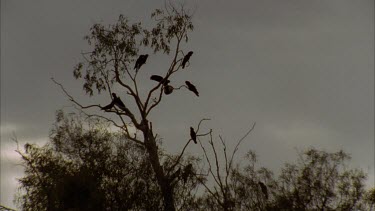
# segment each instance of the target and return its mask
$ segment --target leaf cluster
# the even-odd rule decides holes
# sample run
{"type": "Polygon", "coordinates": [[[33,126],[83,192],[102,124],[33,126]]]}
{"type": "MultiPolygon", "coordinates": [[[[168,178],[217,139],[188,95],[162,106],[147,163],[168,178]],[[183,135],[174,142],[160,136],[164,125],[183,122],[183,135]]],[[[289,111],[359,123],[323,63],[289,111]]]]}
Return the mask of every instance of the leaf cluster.
{"type": "Polygon", "coordinates": [[[144,28],[140,22],[136,23],[132,23],[124,16],[120,15],[116,23],[107,26],[99,23],[93,25],[90,29],[90,33],[84,38],[92,49],[88,52],[82,54],[86,61],[78,63],[74,68],[73,74],[76,79],[82,78],[84,82],[83,88],[88,95],[92,96],[95,90],[99,93],[108,89],[108,86],[112,86],[116,80],[116,72],[118,68],[119,78],[123,79],[127,77],[127,72],[131,70],[131,65],[137,57],[141,48],[150,48],[155,53],[161,52],[166,54],[170,53],[172,41],[180,42],[183,38],[187,43],[188,39],[188,32],[194,29],[191,19],[191,15],[184,12],[184,10],[178,11],[173,7],[173,11],[169,12],[158,9],[150,15],[155,22],[155,26],[150,29],[144,28]]]}

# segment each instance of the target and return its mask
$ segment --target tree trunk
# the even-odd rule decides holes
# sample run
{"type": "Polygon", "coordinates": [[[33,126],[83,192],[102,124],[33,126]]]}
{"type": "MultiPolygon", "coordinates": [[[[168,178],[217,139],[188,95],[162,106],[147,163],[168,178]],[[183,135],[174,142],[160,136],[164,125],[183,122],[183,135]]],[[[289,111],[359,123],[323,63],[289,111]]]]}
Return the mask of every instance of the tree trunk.
{"type": "Polygon", "coordinates": [[[154,139],[153,133],[149,126],[148,121],[143,121],[142,124],[142,130],[144,137],[144,142],[149,156],[149,160],[155,173],[158,183],[158,184],[163,195],[164,210],[167,211],[175,211],[174,199],[173,192],[173,188],[169,179],[165,174],[161,165],[160,166],[160,161],[158,153],[158,149],[155,138],[154,139]]]}

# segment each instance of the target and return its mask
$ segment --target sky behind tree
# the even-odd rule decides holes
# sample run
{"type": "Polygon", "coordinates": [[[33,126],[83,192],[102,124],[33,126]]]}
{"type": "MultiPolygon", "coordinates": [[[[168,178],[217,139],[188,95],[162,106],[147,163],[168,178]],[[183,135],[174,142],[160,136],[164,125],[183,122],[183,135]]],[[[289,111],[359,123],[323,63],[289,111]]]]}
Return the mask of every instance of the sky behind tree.
{"type": "MultiPolygon", "coordinates": [[[[203,118],[211,118],[204,126],[213,129],[216,135],[221,134],[229,145],[237,140],[256,122],[255,129],[243,144],[238,155],[238,160],[251,148],[259,155],[259,164],[276,171],[286,162],[294,161],[298,150],[303,150],[310,146],[331,151],[344,150],[352,155],[352,166],[361,168],[369,174],[368,185],[374,186],[374,2],[370,0],[355,1],[349,0],[285,0],[207,1],[186,1],[186,5],[194,14],[193,21],[195,28],[190,35],[188,43],[183,45],[184,52],[193,51],[189,67],[174,78],[173,83],[182,85],[186,79],[193,82],[199,90],[200,98],[187,91],[175,92],[164,100],[151,117],[155,129],[163,138],[163,146],[170,152],[178,152],[184,145],[189,135],[189,128],[203,118]]],[[[72,72],[74,65],[83,60],[80,53],[90,49],[83,38],[94,23],[113,24],[121,13],[133,22],[141,21],[146,27],[151,25],[150,13],[155,9],[163,7],[165,1],[71,1],[7,1],[1,1],[1,204],[13,207],[12,201],[16,188],[16,178],[22,176],[22,168],[16,165],[20,161],[14,151],[16,145],[11,139],[14,132],[22,146],[25,142],[45,143],[53,123],[56,109],[72,110],[71,104],[56,85],[51,81],[51,77],[64,84],[65,88],[81,102],[87,104],[92,103],[106,105],[111,97],[104,95],[90,97],[84,94],[81,81],[74,80],[72,72]]],[[[143,90],[149,89],[154,83],[148,79],[153,74],[161,74],[166,70],[170,57],[141,49],[140,54],[150,54],[147,62],[140,71],[143,90]]],[[[198,146],[190,146],[189,152],[196,155],[200,153],[198,146]]],[[[119,93],[125,103],[127,95],[119,93]]]]}

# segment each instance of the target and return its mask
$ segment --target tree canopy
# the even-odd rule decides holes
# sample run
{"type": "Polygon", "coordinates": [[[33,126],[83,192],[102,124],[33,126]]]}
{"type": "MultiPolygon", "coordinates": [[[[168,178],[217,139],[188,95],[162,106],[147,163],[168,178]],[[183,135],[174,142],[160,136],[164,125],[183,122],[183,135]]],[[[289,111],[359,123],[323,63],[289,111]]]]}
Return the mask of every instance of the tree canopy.
{"type": "MultiPolygon", "coordinates": [[[[59,110],[56,115],[56,123],[51,131],[50,140],[45,146],[26,144],[23,149],[17,150],[22,157],[26,175],[19,180],[21,185],[21,194],[17,201],[23,210],[164,210],[162,194],[145,149],[133,142],[126,139],[122,132],[109,131],[109,123],[96,118],[84,119],[78,114],[67,114],[59,110]]],[[[236,163],[220,163],[216,157],[203,156],[208,162],[198,157],[184,157],[178,170],[172,173],[175,204],[179,210],[368,210],[374,205],[374,190],[366,191],[364,187],[365,175],[361,170],[348,168],[347,163],[350,159],[349,155],[342,151],[331,153],[311,148],[300,153],[296,163],[288,163],[281,169],[281,173],[276,177],[271,170],[257,165],[257,156],[251,151],[244,157],[246,162],[236,163]]],[[[177,157],[158,150],[159,155],[165,157],[164,169],[171,167],[177,157]]],[[[225,142],[220,145],[209,141],[211,148],[205,147],[206,152],[211,149],[218,153],[225,153],[225,142]]]]}

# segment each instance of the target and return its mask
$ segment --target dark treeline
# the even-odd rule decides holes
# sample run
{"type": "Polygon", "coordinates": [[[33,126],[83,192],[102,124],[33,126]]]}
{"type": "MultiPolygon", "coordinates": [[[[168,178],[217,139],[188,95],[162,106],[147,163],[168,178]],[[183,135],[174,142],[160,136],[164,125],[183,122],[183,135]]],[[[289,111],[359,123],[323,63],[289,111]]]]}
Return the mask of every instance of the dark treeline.
{"type": "MultiPolygon", "coordinates": [[[[21,195],[18,199],[18,204],[24,210],[164,210],[162,194],[145,149],[128,140],[121,132],[109,132],[107,123],[97,119],[92,119],[88,122],[75,115],[67,115],[59,110],[55,126],[52,131],[50,141],[44,146],[26,144],[23,149],[17,150],[22,157],[25,168],[25,176],[19,180],[21,185],[21,195]]],[[[170,171],[174,191],[175,207],[179,210],[370,210],[374,204],[374,190],[365,191],[365,175],[361,170],[347,168],[347,163],[350,159],[349,155],[342,151],[331,153],[312,148],[299,153],[299,159],[294,163],[289,163],[282,167],[280,175],[276,176],[268,169],[259,166],[254,152],[249,151],[241,165],[236,163],[220,162],[215,156],[191,157],[184,157],[176,171],[170,171]]],[[[208,138],[204,144],[206,152],[215,148],[218,156],[222,154],[224,145],[219,140],[216,144],[208,138]]],[[[167,172],[178,156],[159,151],[159,155],[164,159],[163,169],[167,172]]]]}

